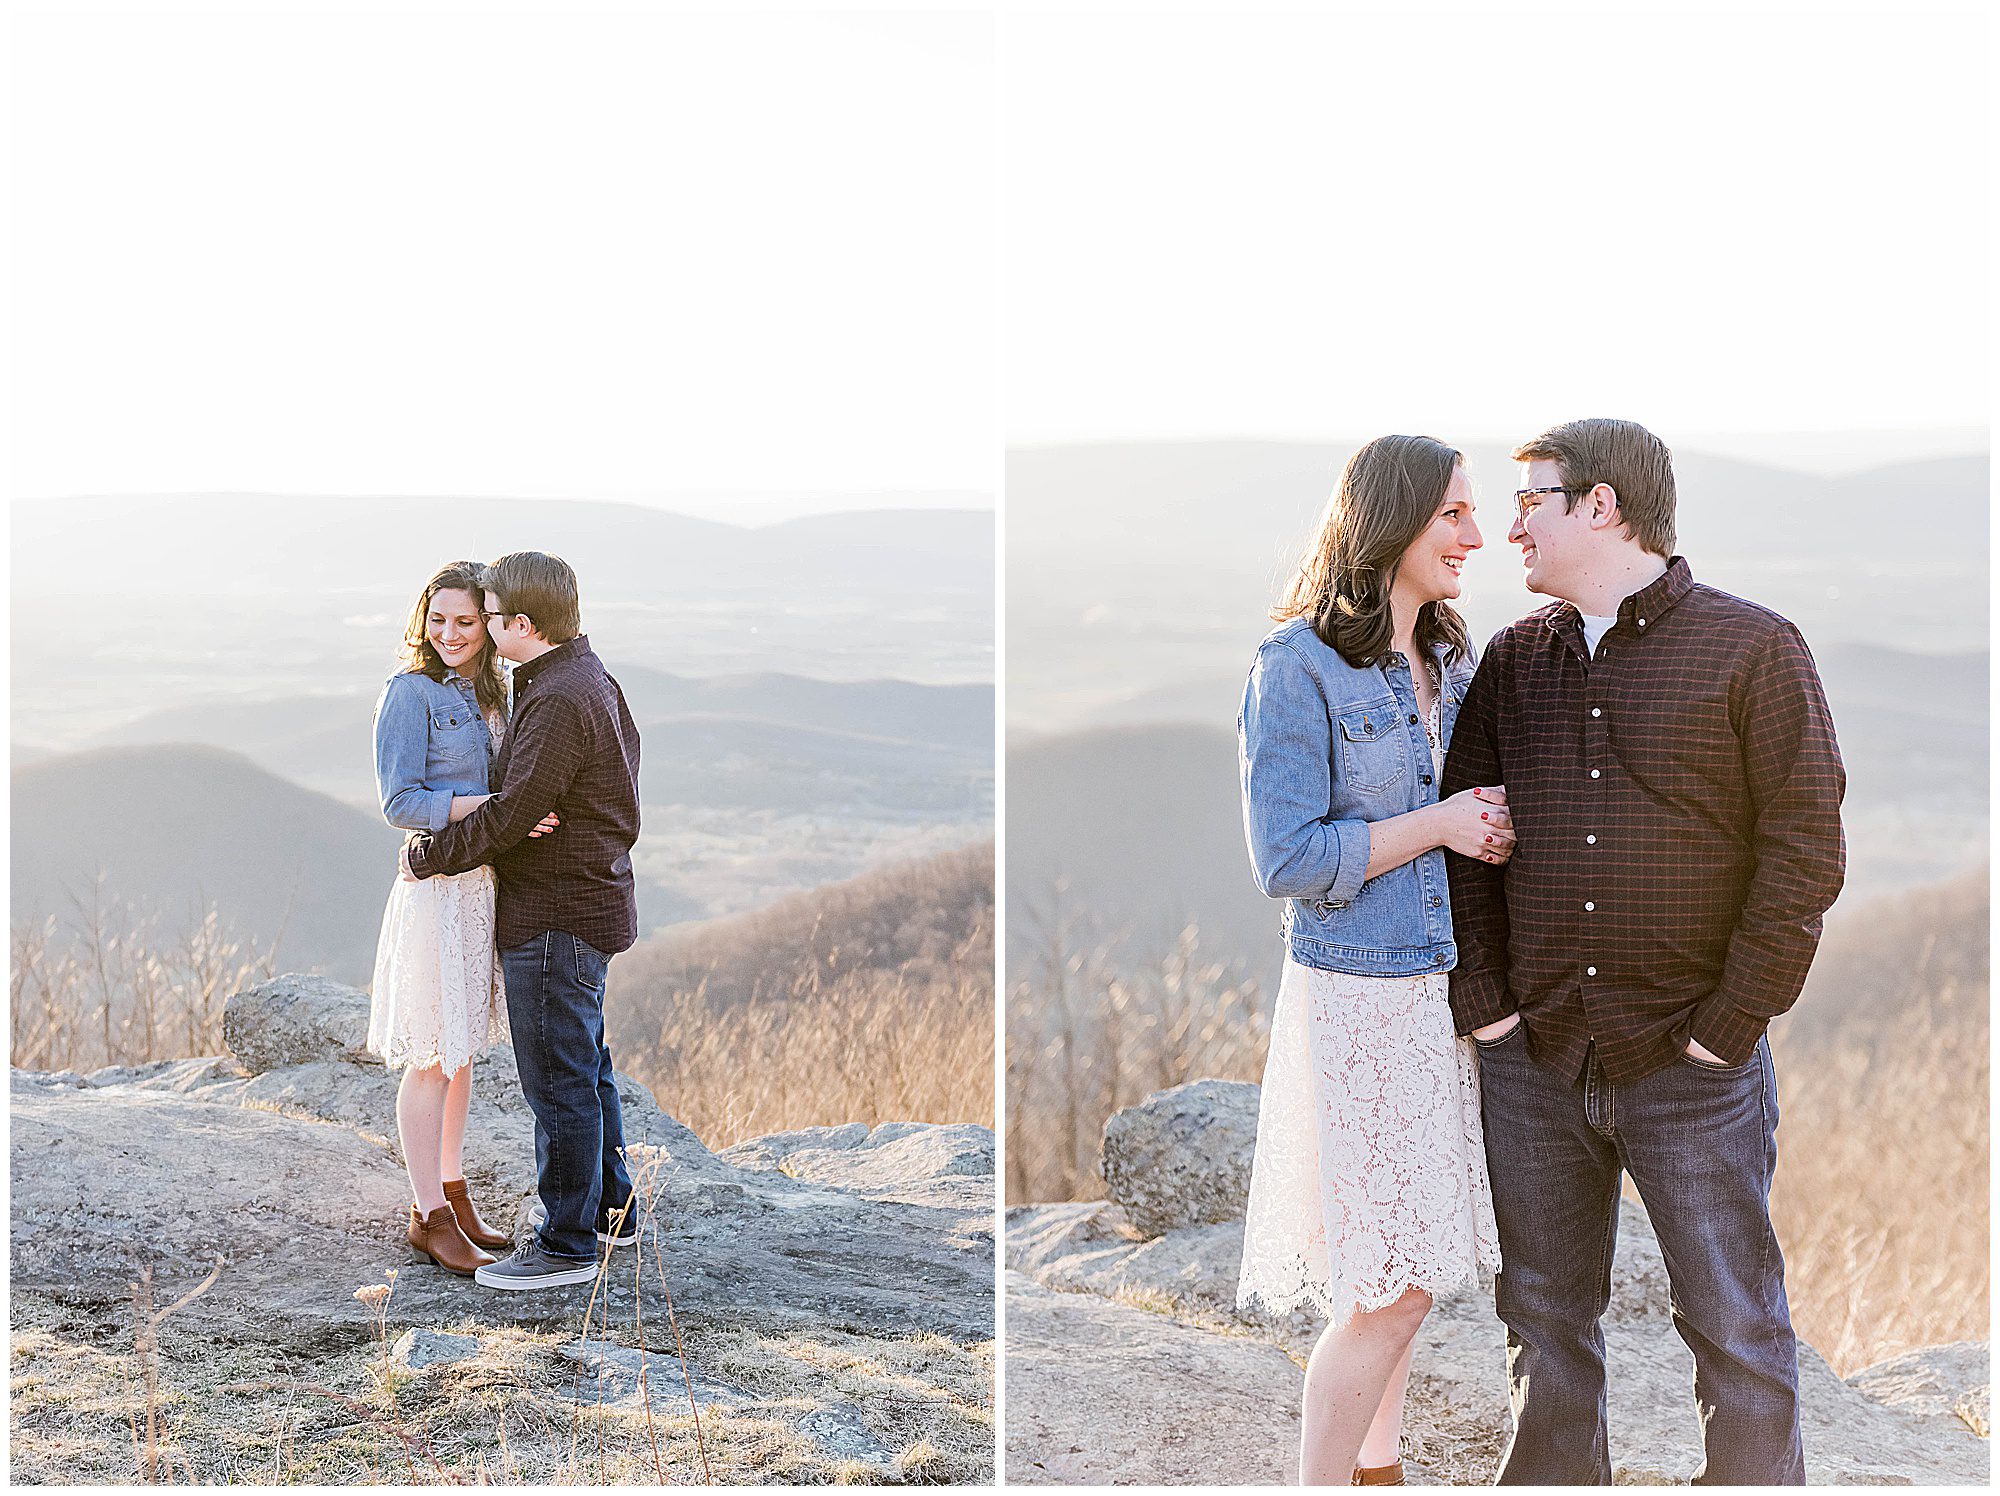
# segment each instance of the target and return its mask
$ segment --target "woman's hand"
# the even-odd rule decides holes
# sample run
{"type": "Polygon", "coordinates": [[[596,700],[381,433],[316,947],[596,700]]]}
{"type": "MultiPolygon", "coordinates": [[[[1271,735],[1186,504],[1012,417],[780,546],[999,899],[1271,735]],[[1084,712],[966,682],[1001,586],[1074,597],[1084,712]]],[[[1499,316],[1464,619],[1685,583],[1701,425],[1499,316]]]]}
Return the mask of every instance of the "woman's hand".
{"type": "Polygon", "coordinates": [[[1443,834],[1440,844],[1455,852],[1493,864],[1504,864],[1511,856],[1516,843],[1504,786],[1480,786],[1459,792],[1438,803],[1437,809],[1443,834]]]}
{"type": "Polygon", "coordinates": [[[560,818],[552,811],[543,817],[536,827],[528,833],[530,839],[538,838],[555,830],[560,824],[560,818]]]}

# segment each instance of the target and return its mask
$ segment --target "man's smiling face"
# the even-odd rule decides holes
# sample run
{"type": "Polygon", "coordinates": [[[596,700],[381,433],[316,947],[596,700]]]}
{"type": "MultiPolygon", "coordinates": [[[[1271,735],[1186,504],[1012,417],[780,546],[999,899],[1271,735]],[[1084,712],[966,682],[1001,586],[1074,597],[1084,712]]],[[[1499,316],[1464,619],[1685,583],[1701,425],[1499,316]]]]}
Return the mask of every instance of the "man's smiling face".
{"type": "MultiPolygon", "coordinates": [[[[1506,538],[1521,548],[1527,590],[1555,597],[1566,597],[1586,570],[1592,531],[1590,520],[1592,505],[1588,495],[1573,495],[1553,491],[1534,493],[1517,501],[1516,515],[1506,538]]],[[[1522,490],[1558,490],[1564,480],[1555,460],[1534,460],[1523,465],[1522,490]]]]}

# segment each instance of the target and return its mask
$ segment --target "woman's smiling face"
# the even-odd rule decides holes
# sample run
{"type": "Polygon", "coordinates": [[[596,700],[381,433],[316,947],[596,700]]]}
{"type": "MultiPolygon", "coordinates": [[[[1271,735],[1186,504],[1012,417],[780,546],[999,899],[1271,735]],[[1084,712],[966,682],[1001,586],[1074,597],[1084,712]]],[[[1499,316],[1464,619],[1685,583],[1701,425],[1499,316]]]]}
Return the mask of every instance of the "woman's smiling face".
{"type": "Polygon", "coordinates": [[[431,599],[425,622],[426,636],[448,669],[466,674],[489,642],[481,610],[481,601],[474,593],[460,589],[440,589],[431,599]]]}
{"type": "Polygon", "coordinates": [[[1411,604],[1458,598],[1462,592],[1461,571],[1466,556],[1484,544],[1474,517],[1476,508],[1466,470],[1461,464],[1454,472],[1438,510],[1431,521],[1403,553],[1398,563],[1395,588],[1411,604]]]}

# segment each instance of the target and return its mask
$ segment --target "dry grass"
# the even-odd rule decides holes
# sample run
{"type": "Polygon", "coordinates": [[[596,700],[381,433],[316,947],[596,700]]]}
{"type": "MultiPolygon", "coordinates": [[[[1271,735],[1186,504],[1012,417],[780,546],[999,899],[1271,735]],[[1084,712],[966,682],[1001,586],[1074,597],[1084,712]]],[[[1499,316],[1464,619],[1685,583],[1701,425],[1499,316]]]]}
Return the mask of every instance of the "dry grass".
{"type": "MultiPolygon", "coordinates": [[[[1933,971],[1931,1001],[1899,1004],[1893,1042],[1839,1025],[1795,1057],[1778,1042],[1781,1160],[1773,1202],[1796,1328],[1843,1375],[1908,1349],[1988,1336],[1988,1068],[1982,948],[1976,990],[1959,977],[1933,971]]],[[[1257,988],[1202,960],[1196,931],[1184,931],[1176,947],[1145,966],[1119,968],[1100,950],[1077,949],[1054,923],[1042,931],[1044,954],[1010,984],[1008,996],[1007,1197],[1011,1204],[1102,1197],[1098,1152],[1103,1124],[1114,1111],[1166,1086],[1202,1077],[1260,1081],[1269,1030],[1269,1004],[1257,988]]],[[[1822,959],[1843,963],[1847,952],[1832,945],[1822,959]]]]}
{"type": "Polygon", "coordinates": [[[1009,985],[1007,1008],[1007,1200],[1018,1203],[1102,1197],[1098,1159],[1103,1125],[1112,1113],[1163,1089],[1205,1077],[1259,1081],[1269,1034],[1270,1006],[1253,982],[1235,981],[1220,964],[1203,960],[1196,928],[1185,928],[1173,948],[1145,965],[1120,964],[1101,947],[1086,949],[1059,911],[1041,926],[1041,955],[1009,985]]]}
{"type": "Polygon", "coordinates": [[[611,1046],[621,1068],[649,1086],[663,1107],[716,1148],[764,1134],[808,1126],[891,1120],[993,1124],[993,848],[988,843],[909,862],[785,900],[773,908],[650,940],[614,964],[606,1007],[611,1046]]]}
{"type": "Polygon", "coordinates": [[[123,1350],[54,1302],[32,1295],[16,1302],[11,1371],[11,1479],[29,1483],[489,1484],[578,1485],[945,1483],[991,1482],[994,1451],[992,1343],[964,1346],[928,1333],[899,1338],[831,1331],[769,1335],[732,1327],[682,1333],[668,1288],[662,1228],[653,1213],[662,1154],[639,1148],[634,1174],[639,1245],[607,1252],[579,1327],[557,1334],[464,1322],[451,1328],[481,1341],[476,1357],[411,1371],[392,1363],[389,1320],[396,1275],[353,1292],[371,1311],[367,1335],[327,1331],[317,1344],[217,1340],[215,1328],[161,1334],[170,1315],[208,1287],[215,1275],[163,1312],[138,1293],[136,1352],[123,1350]],[[608,1407],[568,1353],[581,1346],[639,1351],[641,1394],[608,1407]],[[828,1407],[849,1412],[889,1454],[884,1469],[829,1450],[800,1428],[800,1420],[828,1407]],[[634,1292],[631,1324],[608,1322],[608,1275],[631,1272],[637,1285],[655,1287],[665,1315],[645,1318],[646,1292],[634,1292]],[[754,1399],[739,1409],[674,1398],[690,1383],[689,1363],[754,1399]],[[643,1392],[647,1384],[667,1394],[664,1408],[643,1392]]]}
{"type": "Polygon", "coordinates": [[[176,932],[163,929],[158,914],[105,897],[100,883],[86,897],[73,898],[70,917],[11,929],[10,1059],[20,1069],[89,1071],[100,1067],[223,1053],[222,1009],[230,993],[274,975],[275,940],[263,947],[230,934],[213,904],[196,922],[176,932]]]}
{"type": "Polygon", "coordinates": [[[1960,1053],[1932,1051],[1921,1044],[1872,1060],[1856,1051],[1842,1051],[1787,1065],[1780,1050],[1780,1161],[1773,1194],[1773,1217],[1785,1257],[1795,1328],[1843,1376],[1907,1350],[1989,1336],[1989,1210],[1988,1055],[1983,1042],[1960,1053]]]}

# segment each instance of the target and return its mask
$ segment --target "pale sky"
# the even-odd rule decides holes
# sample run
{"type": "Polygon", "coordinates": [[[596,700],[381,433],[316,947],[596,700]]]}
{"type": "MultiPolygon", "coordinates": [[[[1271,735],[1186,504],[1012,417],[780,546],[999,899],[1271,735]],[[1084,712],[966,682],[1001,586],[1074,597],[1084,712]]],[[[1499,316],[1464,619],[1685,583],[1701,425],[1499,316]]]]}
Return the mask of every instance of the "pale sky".
{"type": "Polygon", "coordinates": [[[1937,444],[1957,450],[1986,423],[1987,141],[1985,22],[1975,14],[1650,14],[1571,6],[1568,14],[1121,14],[1013,16],[1006,21],[1008,320],[1007,429],[1011,442],[1226,437],[1359,440],[1388,431],[1425,431],[1454,441],[1517,440],[1559,419],[1610,414],[1644,421],[1670,440],[1723,446],[1729,433],[1957,428],[1937,444]]]}
{"type": "Polygon", "coordinates": [[[901,491],[903,502],[991,503],[996,479],[993,19],[969,8],[893,13],[662,12],[660,6],[486,8],[432,1],[388,8],[226,4],[189,15],[160,5],[13,7],[13,491],[16,496],[179,491],[480,494],[646,500],[696,512],[762,518],[901,491]]]}

